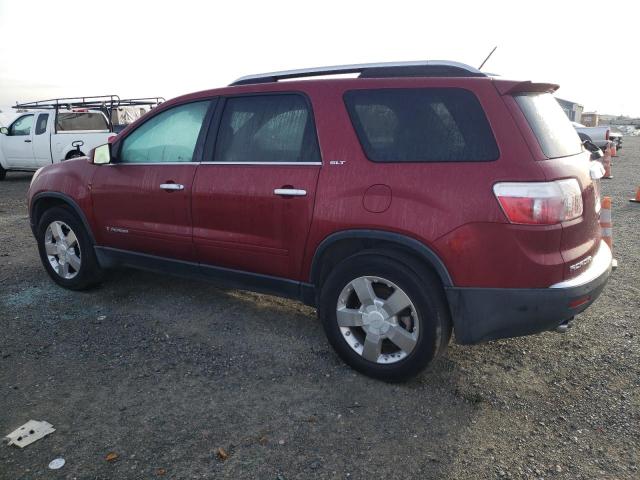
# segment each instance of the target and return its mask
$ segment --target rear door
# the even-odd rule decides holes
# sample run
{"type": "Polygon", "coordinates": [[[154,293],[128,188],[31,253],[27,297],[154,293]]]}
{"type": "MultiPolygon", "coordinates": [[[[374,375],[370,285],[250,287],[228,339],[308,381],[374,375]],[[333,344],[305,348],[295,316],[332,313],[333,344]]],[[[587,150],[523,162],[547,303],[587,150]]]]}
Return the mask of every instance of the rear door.
{"type": "Polygon", "coordinates": [[[51,140],[50,131],[47,127],[50,119],[50,113],[39,113],[35,122],[34,132],[32,140],[33,154],[33,159],[35,166],[41,167],[51,163],[51,140]]]}
{"type": "Polygon", "coordinates": [[[197,256],[201,263],[281,277],[297,278],[300,272],[306,239],[312,218],[316,186],[321,162],[311,105],[304,95],[293,93],[275,93],[228,97],[221,106],[207,143],[208,158],[199,166],[193,189],[194,242],[197,256]]]}
{"type": "Polygon", "coordinates": [[[1,142],[5,158],[9,168],[33,168],[34,166],[32,142],[34,118],[35,114],[26,114],[16,119],[9,127],[9,134],[3,137],[1,142]]]}
{"type": "Polygon", "coordinates": [[[183,260],[193,260],[191,202],[192,186],[203,139],[203,125],[212,101],[204,100],[175,106],[156,113],[114,145],[115,160],[110,164],[98,167],[92,181],[92,196],[95,220],[100,227],[97,240],[99,245],[124,250],[183,260]]]}

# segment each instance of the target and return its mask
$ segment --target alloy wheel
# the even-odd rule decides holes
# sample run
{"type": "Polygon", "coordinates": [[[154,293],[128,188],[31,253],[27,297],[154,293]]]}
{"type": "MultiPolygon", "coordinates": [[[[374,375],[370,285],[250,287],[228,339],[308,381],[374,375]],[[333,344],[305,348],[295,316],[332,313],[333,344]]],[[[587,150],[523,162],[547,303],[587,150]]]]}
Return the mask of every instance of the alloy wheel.
{"type": "Polygon", "coordinates": [[[65,223],[61,221],[53,221],[48,226],[45,232],[44,243],[46,254],[50,264],[54,271],[61,277],[68,280],[73,278],[79,273],[81,265],[81,252],[77,237],[74,231],[65,223]]]}
{"type": "Polygon", "coordinates": [[[342,290],[339,296],[336,311],[337,322],[343,337],[349,346],[366,360],[380,364],[392,364],[400,361],[412,352],[417,344],[419,332],[419,324],[416,310],[409,296],[393,282],[377,276],[362,276],[351,281],[342,290]]]}

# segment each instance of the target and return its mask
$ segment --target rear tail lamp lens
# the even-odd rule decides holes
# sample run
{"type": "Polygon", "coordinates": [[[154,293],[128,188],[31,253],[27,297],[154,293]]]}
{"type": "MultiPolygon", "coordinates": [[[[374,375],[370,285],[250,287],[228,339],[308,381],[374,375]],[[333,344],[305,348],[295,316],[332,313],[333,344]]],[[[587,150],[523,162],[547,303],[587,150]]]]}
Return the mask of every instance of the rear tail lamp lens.
{"type": "Polygon", "coordinates": [[[580,217],[583,212],[583,204],[580,186],[576,179],[566,179],[549,182],[503,182],[495,184],[493,188],[494,193],[509,221],[515,224],[550,225],[580,217]]]}

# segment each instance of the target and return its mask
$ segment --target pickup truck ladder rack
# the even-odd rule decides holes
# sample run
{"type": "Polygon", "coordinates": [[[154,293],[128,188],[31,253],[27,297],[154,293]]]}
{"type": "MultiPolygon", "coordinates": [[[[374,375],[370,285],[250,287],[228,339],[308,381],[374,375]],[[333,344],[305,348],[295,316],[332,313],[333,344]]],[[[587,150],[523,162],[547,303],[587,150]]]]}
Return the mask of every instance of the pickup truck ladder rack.
{"type": "Polygon", "coordinates": [[[348,74],[358,73],[360,78],[418,77],[484,77],[488,75],[473,67],[462,63],[443,60],[433,60],[431,61],[391,62],[321,67],[274,72],[244,76],[231,83],[230,86],[275,82],[282,80],[318,76],[348,74]]]}
{"type": "Polygon", "coordinates": [[[98,96],[72,97],[66,97],[22,103],[17,103],[12,108],[24,110],[34,109],[41,110],[45,110],[50,109],[55,110],[56,118],[59,110],[68,110],[79,109],[98,110],[104,113],[108,119],[110,131],[113,131],[112,112],[119,107],[130,106],[149,106],[153,108],[166,100],[162,97],[150,97],[126,99],[122,99],[117,95],[100,95],[98,96]]]}

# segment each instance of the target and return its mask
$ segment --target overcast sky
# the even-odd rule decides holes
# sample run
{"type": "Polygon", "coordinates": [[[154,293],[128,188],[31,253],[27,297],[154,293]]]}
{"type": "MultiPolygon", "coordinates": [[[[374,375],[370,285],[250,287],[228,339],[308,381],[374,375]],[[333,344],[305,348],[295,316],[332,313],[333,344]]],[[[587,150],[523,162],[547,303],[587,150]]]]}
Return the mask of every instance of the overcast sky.
{"type": "Polygon", "coordinates": [[[173,97],[185,93],[224,85],[245,74],[294,68],[368,62],[437,59],[457,60],[477,67],[495,44],[499,47],[484,69],[507,78],[537,80],[561,84],[558,95],[585,105],[585,110],[640,116],[640,1],[545,1],[530,2],[466,1],[331,1],[242,1],[238,2],[172,1],[57,1],[0,0],[0,106],[51,97],[108,94],[115,93],[122,97],[157,96],[173,97]]]}

